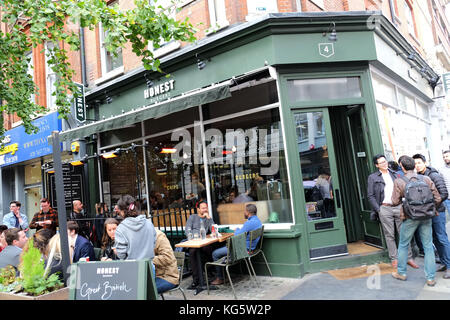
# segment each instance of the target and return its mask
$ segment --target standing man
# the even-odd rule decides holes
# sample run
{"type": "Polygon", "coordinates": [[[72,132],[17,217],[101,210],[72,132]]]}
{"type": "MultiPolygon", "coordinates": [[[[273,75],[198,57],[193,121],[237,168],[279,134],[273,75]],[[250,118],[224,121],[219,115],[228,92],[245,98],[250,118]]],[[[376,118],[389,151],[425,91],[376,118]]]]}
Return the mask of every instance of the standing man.
{"type": "MultiPolygon", "coordinates": [[[[443,154],[444,166],[440,169],[440,173],[441,173],[443,177],[448,191],[450,190],[450,150],[447,150],[443,152],[443,154]]],[[[450,215],[450,194],[449,197],[445,199],[443,201],[449,215],[450,215]]]]}
{"type": "Polygon", "coordinates": [[[424,155],[420,154],[416,154],[412,157],[415,161],[415,168],[418,174],[428,176],[433,181],[443,201],[437,206],[438,215],[432,218],[432,226],[433,242],[436,247],[440,260],[443,266],[436,271],[446,271],[443,277],[445,279],[450,279],[450,242],[446,230],[446,218],[444,200],[448,198],[448,191],[446,187],[444,179],[436,169],[426,166],[426,159],[424,155]]]}
{"type": "Polygon", "coordinates": [[[29,225],[28,223],[28,219],[26,215],[20,213],[21,203],[18,201],[11,201],[10,204],[10,208],[11,212],[4,216],[3,220],[3,224],[7,226],[9,228],[17,228],[25,231],[26,233],[28,230],[29,225]]]}
{"type": "Polygon", "coordinates": [[[90,235],[89,228],[90,230],[88,221],[84,220],[86,217],[84,210],[84,206],[82,202],[79,200],[74,200],[73,203],[73,210],[70,215],[70,220],[77,222],[79,226],[79,234],[87,239],[89,239],[89,233],[90,235]]]}
{"type": "MultiPolygon", "coordinates": [[[[403,206],[401,209],[401,218],[403,222],[401,226],[398,253],[398,266],[397,271],[392,273],[393,278],[404,281],[407,279],[406,272],[406,264],[408,248],[415,231],[419,230],[424,250],[424,270],[427,281],[426,282],[428,286],[434,286],[436,283],[434,279],[436,270],[435,261],[435,257],[432,240],[432,218],[420,220],[413,220],[408,214],[408,212],[404,212],[403,206]]],[[[405,191],[407,183],[404,179],[410,180],[410,179],[418,176],[414,171],[415,167],[415,163],[414,159],[408,156],[401,156],[400,165],[405,174],[404,177],[396,179],[394,183],[394,189],[392,197],[392,201],[394,205],[400,205],[405,197],[405,191]]],[[[428,185],[432,192],[435,206],[438,206],[442,200],[437,189],[431,179],[427,176],[423,176],[423,181],[428,185]]]]}
{"type": "MultiPolygon", "coordinates": [[[[190,290],[195,290],[199,292],[204,289],[203,272],[202,273],[203,267],[202,257],[210,261],[212,260],[212,253],[215,247],[213,245],[210,245],[199,248],[189,248],[189,257],[193,275],[193,280],[192,284],[187,288],[190,290]]],[[[210,233],[212,225],[214,224],[212,217],[209,216],[208,204],[204,201],[201,201],[198,206],[196,215],[190,215],[186,223],[185,231],[186,230],[190,229],[193,233],[198,232],[200,235],[200,228],[202,222],[207,234],[210,233]]]]}
{"type": "MultiPolygon", "coordinates": [[[[262,227],[262,223],[257,216],[257,207],[253,204],[247,204],[245,208],[244,216],[247,221],[243,225],[243,227],[235,230],[234,235],[237,235],[243,233],[247,233],[247,237],[246,241],[247,245],[247,250],[252,251],[256,248],[259,238],[252,243],[252,248],[250,248],[250,232],[258,229],[262,227]]],[[[212,256],[214,261],[216,261],[228,254],[228,250],[226,246],[213,250],[212,256]]],[[[214,285],[221,285],[224,283],[223,274],[223,267],[216,267],[216,271],[217,275],[216,279],[210,284],[214,285]]]]}
{"type": "MultiPolygon", "coordinates": [[[[388,168],[388,162],[383,154],[376,154],[373,159],[373,163],[379,169],[368,177],[368,189],[367,193],[369,202],[372,208],[371,220],[376,220],[377,216],[381,224],[391,262],[393,268],[397,268],[398,260],[398,254],[395,236],[395,227],[398,233],[400,232],[401,223],[400,214],[400,204],[394,205],[391,200],[394,186],[394,181],[397,177],[395,172],[388,168]]],[[[414,268],[419,268],[412,258],[412,251],[410,247],[408,250],[408,264],[414,268]]]]}
{"type": "Polygon", "coordinates": [[[28,239],[24,231],[17,228],[11,228],[13,229],[8,229],[4,231],[6,241],[7,245],[0,253],[0,269],[5,267],[11,264],[16,270],[20,262],[20,256],[22,252],[22,249],[25,245],[28,239]]]}
{"type": "Polygon", "coordinates": [[[51,208],[49,200],[46,198],[42,198],[40,201],[41,206],[41,210],[35,214],[30,224],[30,229],[35,229],[38,231],[43,228],[52,230],[53,235],[56,234],[56,229],[59,225],[58,215],[57,211],[51,208]]]}

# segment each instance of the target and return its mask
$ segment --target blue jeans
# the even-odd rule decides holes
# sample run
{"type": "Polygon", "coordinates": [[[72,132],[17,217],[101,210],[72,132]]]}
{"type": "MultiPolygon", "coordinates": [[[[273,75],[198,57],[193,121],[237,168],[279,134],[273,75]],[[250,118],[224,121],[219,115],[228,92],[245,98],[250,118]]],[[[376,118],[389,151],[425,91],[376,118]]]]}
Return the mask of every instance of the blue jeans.
{"type": "Polygon", "coordinates": [[[176,287],[177,286],[161,278],[157,277],[156,278],[156,285],[158,293],[163,293],[167,291],[176,287]]]}
{"type": "Polygon", "coordinates": [[[415,231],[419,229],[420,236],[424,249],[424,267],[425,275],[427,280],[434,280],[435,276],[436,268],[434,251],[432,241],[432,219],[422,220],[417,220],[407,219],[402,222],[400,229],[400,236],[398,250],[398,273],[406,276],[408,253],[408,248],[415,231]]]}
{"type": "MultiPolygon", "coordinates": [[[[228,251],[226,246],[224,246],[213,251],[212,254],[213,261],[216,261],[223,257],[227,255],[228,251]]],[[[223,267],[216,266],[216,275],[219,279],[223,280],[223,267]]]]}
{"type": "Polygon", "coordinates": [[[444,201],[444,204],[447,210],[447,212],[450,216],[450,199],[448,199],[444,201]]]}
{"type": "Polygon", "coordinates": [[[444,210],[443,212],[439,212],[439,216],[432,217],[433,238],[433,242],[437,250],[441,263],[445,265],[450,270],[450,242],[447,235],[446,230],[446,214],[444,210]]]}

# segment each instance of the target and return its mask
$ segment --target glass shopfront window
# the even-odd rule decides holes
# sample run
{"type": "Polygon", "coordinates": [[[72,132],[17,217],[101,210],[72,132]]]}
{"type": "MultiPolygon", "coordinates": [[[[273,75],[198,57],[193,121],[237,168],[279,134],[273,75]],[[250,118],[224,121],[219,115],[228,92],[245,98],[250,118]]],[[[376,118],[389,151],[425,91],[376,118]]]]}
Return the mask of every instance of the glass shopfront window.
{"type": "MultiPolygon", "coordinates": [[[[116,153],[116,157],[102,160],[102,172],[103,194],[104,201],[112,210],[120,198],[125,195],[130,195],[137,199],[141,199],[141,208],[145,213],[147,207],[146,202],[147,200],[145,184],[145,175],[143,161],[143,149],[141,144],[132,150],[131,145],[124,145],[119,148],[120,151],[116,153]]],[[[105,152],[117,150],[117,147],[116,149],[104,151],[105,152]]]]}
{"type": "MultiPolygon", "coordinates": [[[[215,224],[223,225],[244,224],[245,203],[254,203],[258,210],[257,215],[263,223],[292,223],[293,219],[281,124],[280,120],[276,82],[269,77],[250,81],[251,85],[242,84],[232,88],[232,97],[202,106],[202,108],[195,107],[159,118],[144,121],[145,145],[137,148],[137,157],[139,181],[147,181],[147,185],[140,185],[143,201],[149,207],[155,226],[166,228],[180,227],[180,218],[184,223],[190,214],[195,214],[197,204],[203,200],[208,200],[215,224]]],[[[127,194],[134,196],[138,194],[134,154],[130,151],[122,154],[117,158],[103,160],[103,180],[108,183],[111,201],[113,206],[122,195],[127,194]]],[[[320,119],[316,118],[316,122],[320,128],[320,119]]],[[[120,148],[127,149],[127,145],[120,148]]]]}
{"type": "Polygon", "coordinates": [[[285,159],[285,154],[278,108],[264,111],[205,125],[205,139],[207,143],[208,170],[209,174],[214,220],[221,224],[241,224],[245,222],[244,212],[246,203],[252,203],[256,205],[258,210],[257,214],[262,223],[279,222],[292,222],[289,185],[285,159]]]}

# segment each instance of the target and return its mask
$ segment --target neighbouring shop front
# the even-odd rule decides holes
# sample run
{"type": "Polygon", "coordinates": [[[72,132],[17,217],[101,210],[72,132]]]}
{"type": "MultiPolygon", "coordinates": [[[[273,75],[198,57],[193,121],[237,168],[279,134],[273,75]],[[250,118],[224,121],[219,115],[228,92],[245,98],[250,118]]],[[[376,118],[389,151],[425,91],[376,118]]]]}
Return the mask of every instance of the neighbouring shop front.
{"type": "Polygon", "coordinates": [[[4,145],[4,149],[0,152],[1,182],[1,199],[3,216],[10,212],[9,207],[10,201],[17,200],[22,203],[21,212],[27,215],[30,222],[34,214],[40,210],[40,199],[43,197],[48,197],[48,176],[52,161],[52,146],[48,144],[48,137],[52,131],[60,131],[62,125],[57,113],[53,112],[38,118],[32,122],[38,128],[38,132],[34,134],[26,134],[23,125],[14,128],[5,132],[4,145]]]}
{"type": "MultiPolygon", "coordinates": [[[[417,145],[405,146],[394,126],[385,126],[384,107],[406,113],[422,126],[416,133],[421,152],[426,152],[430,138],[426,111],[432,102],[434,72],[415,78],[418,72],[406,57],[412,49],[387,19],[374,13],[363,12],[348,14],[272,14],[263,19],[227,29],[193,46],[184,48],[162,59],[162,68],[171,75],[163,77],[144,70],[120,77],[87,93],[88,116],[99,120],[60,134],[64,141],[83,139],[97,146],[89,151],[89,183],[97,189],[91,195],[111,208],[122,195],[129,194],[141,200],[142,207],[157,226],[168,232],[182,232],[185,219],[202,199],[208,201],[214,221],[224,227],[244,224],[244,204],[253,202],[265,227],[264,250],[274,275],[298,277],[308,272],[381,261],[387,258],[379,224],[369,220],[370,209],[366,195],[367,176],[373,171],[372,156],[383,152],[394,161],[400,153],[415,153],[417,145]],[[401,97],[396,95],[396,103],[388,104],[386,92],[390,87],[399,88],[410,98],[403,109],[401,97]],[[327,31],[334,21],[339,41],[329,41],[327,31]],[[201,58],[207,63],[200,68],[196,60],[201,58]],[[375,30],[369,20],[378,24],[375,30]]],[[[258,272],[267,272],[261,264],[258,272]]],[[[425,64],[418,57],[416,65],[425,64]]]]}

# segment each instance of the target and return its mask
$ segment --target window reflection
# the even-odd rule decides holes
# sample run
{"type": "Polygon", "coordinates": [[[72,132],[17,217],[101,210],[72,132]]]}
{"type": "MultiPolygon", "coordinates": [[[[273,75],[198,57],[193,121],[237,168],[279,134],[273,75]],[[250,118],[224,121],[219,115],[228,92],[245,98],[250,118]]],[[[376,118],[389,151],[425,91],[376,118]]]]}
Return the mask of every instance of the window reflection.
{"type": "Polygon", "coordinates": [[[244,215],[245,204],[253,203],[257,206],[259,219],[264,223],[292,222],[289,189],[281,127],[278,109],[277,108],[245,116],[230,119],[205,126],[205,130],[217,130],[224,138],[223,144],[224,148],[210,157],[208,169],[211,182],[211,192],[214,218],[221,224],[241,224],[245,222],[244,215]]]}
{"type": "Polygon", "coordinates": [[[314,220],[335,217],[336,214],[333,197],[333,189],[328,155],[327,140],[324,125],[322,112],[302,112],[294,115],[294,120],[296,124],[301,123],[303,127],[302,130],[309,133],[306,139],[297,129],[297,141],[302,172],[303,186],[305,194],[306,210],[308,216],[308,220],[314,220]]]}

